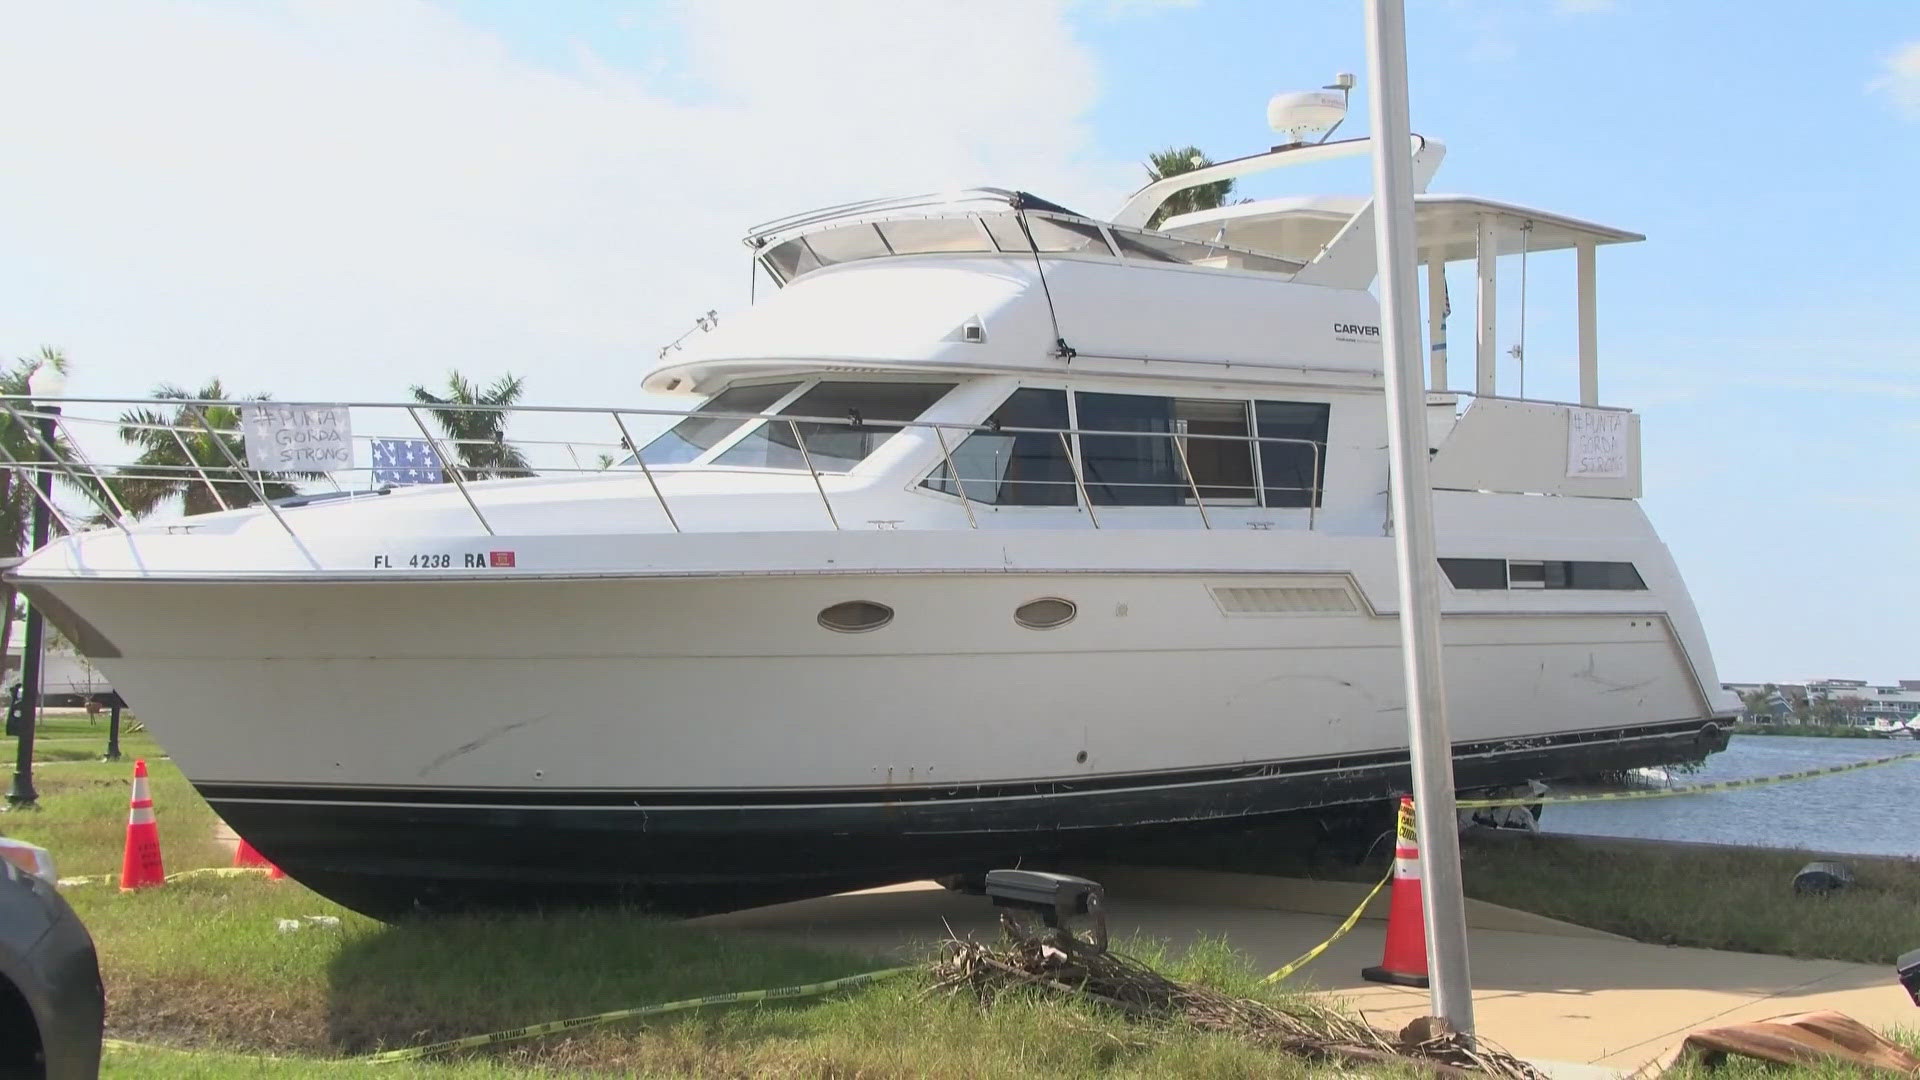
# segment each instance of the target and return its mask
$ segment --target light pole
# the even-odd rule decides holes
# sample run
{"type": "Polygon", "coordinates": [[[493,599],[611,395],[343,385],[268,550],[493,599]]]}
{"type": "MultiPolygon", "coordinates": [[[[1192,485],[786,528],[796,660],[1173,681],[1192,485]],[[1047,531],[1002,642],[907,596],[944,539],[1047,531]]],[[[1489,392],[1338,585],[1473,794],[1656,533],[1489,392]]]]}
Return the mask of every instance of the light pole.
{"type": "Polygon", "coordinates": [[[1431,1009],[1460,1033],[1474,1030],[1450,740],[1445,711],[1436,551],[1434,543],[1416,272],[1418,240],[1415,223],[1403,0],[1366,0],[1366,34],[1372,80],[1370,102],[1377,252],[1391,468],[1391,494],[1400,599],[1399,621],[1405,674],[1413,789],[1423,880],[1426,941],[1431,970],[1431,1009]]]}
{"type": "MultiPolygon", "coordinates": [[[[29,602],[23,645],[16,769],[6,798],[11,809],[37,809],[37,795],[32,776],[34,746],[41,691],[44,622],[38,605],[29,602]]],[[[52,362],[43,362],[28,379],[28,392],[44,415],[32,421],[40,426],[42,453],[50,454],[57,441],[56,417],[59,406],[45,403],[44,399],[62,397],[65,387],[65,376],[52,362]]],[[[48,537],[49,517],[46,506],[51,500],[53,462],[47,461],[32,477],[41,497],[32,503],[30,552],[45,546],[48,537]]]]}

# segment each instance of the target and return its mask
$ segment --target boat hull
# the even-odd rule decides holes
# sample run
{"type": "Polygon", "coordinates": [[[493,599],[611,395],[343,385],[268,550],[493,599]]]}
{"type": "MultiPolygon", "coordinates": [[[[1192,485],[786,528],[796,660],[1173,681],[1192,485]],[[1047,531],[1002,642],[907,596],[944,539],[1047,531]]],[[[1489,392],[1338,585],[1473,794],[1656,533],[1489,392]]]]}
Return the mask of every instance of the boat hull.
{"type": "MultiPolygon", "coordinates": [[[[199,787],[226,820],[297,879],[348,906],[379,917],[474,908],[575,906],[625,901],[685,915],[724,910],[915,878],[975,873],[998,865],[1120,857],[1140,843],[1278,825],[1309,809],[1385,801],[1409,787],[1406,755],[1392,753],[1069,783],[1032,783],[918,791],[882,790],[733,792],[723,801],[668,791],[502,792],[203,784],[199,787]]],[[[1465,788],[1511,784],[1523,778],[1581,776],[1700,758],[1725,747],[1727,735],[1716,725],[1685,720],[1630,729],[1455,747],[1456,781],[1465,788]]]]}
{"type": "MultiPolygon", "coordinates": [[[[104,670],[224,818],[292,876],[354,908],[385,917],[416,910],[637,901],[670,911],[706,911],[1027,859],[1095,855],[1155,835],[1256,826],[1290,812],[1387,798],[1408,784],[1397,624],[1351,574],[1314,573],[904,573],[357,581],[76,581],[30,588],[74,641],[91,643],[104,670]],[[851,599],[887,605],[894,620],[873,633],[835,633],[817,622],[821,609],[851,599]],[[1078,614],[1053,631],[1018,626],[1013,611],[1040,596],[1072,599],[1078,614]],[[219,611],[180,633],[180,611],[219,611]]],[[[1457,783],[1490,787],[1700,758],[1725,742],[1665,615],[1626,610],[1465,612],[1446,621],[1457,783]]]]}

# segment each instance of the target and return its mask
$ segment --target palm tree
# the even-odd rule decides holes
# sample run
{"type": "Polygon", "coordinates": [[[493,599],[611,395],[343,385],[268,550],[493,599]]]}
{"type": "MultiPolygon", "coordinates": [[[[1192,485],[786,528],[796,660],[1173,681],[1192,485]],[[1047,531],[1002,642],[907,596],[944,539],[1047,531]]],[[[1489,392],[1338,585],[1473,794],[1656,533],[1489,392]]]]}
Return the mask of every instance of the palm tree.
{"type": "MultiPolygon", "coordinates": [[[[1217,208],[1224,205],[1234,186],[1232,178],[1189,188],[1175,193],[1159,206],[1148,223],[1148,228],[1156,228],[1168,217],[1191,212],[1217,208]]],[[[1194,146],[1172,147],[1151,154],[1145,165],[1150,183],[1212,165],[1212,160],[1194,146]]]]}
{"type": "Polygon", "coordinates": [[[518,402],[524,390],[524,379],[507,374],[483,390],[456,370],[449,371],[446,396],[440,396],[417,384],[410,388],[414,399],[423,405],[437,406],[429,412],[452,446],[461,464],[457,471],[462,480],[533,476],[532,470],[522,453],[503,440],[509,414],[505,408],[518,402]],[[491,406],[495,408],[471,409],[437,408],[450,405],[491,406]]]}
{"type": "Polygon", "coordinates": [[[1755,722],[1768,722],[1772,720],[1771,703],[1772,695],[1762,688],[1741,692],[1740,697],[1749,720],[1755,722]]]}
{"type": "MultiPolygon", "coordinates": [[[[143,451],[133,464],[117,469],[112,478],[113,490],[132,517],[144,517],[179,497],[188,516],[220,510],[222,501],[231,509],[259,503],[256,487],[270,500],[292,497],[299,489],[286,477],[317,478],[321,473],[269,473],[235,468],[232,462],[247,460],[239,408],[234,405],[181,405],[167,415],[149,408],[132,409],[120,415],[120,438],[143,451]]],[[[157,385],[152,396],[163,400],[226,401],[228,395],[217,377],[193,393],[171,384],[157,385]]],[[[267,400],[263,394],[245,400],[267,400]]]]}
{"type": "MultiPolygon", "coordinates": [[[[31,541],[30,533],[36,498],[25,475],[10,469],[0,469],[0,555],[12,558],[24,554],[31,541]]],[[[0,373],[0,395],[27,396],[29,379],[40,366],[49,364],[63,373],[68,370],[68,362],[61,350],[43,346],[37,356],[18,358],[12,367],[0,373]]],[[[8,414],[0,414],[0,442],[16,462],[42,461],[46,455],[39,442],[8,414]]],[[[11,582],[0,582],[0,657],[5,657],[11,642],[16,593],[11,582]]],[[[66,457],[71,452],[64,437],[56,435],[53,448],[57,457],[66,457]]]]}

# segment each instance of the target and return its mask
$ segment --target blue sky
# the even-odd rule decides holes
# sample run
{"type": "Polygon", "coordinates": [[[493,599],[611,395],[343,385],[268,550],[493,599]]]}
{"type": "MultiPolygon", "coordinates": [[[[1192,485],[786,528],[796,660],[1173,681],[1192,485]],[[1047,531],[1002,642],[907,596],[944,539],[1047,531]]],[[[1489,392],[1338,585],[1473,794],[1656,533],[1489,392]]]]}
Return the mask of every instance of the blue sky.
{"type": "MultiPolygon", "coordinates": [[[[638,374],[700,311],[744,302],[743,228],[773,215],[847,199],[971,182],[1017,186],[1103,214],[1140,181],[1139,158],[1162,145],[1191,142],[1222,158],[1266,147],[1265,98],[1351,70],[1362,77],[1347,135],[1365,130],[1365,58],[1357,3],[976,2],[875,4],[386,2],[43,5],[15,12],[0,51],[1,133],[15,166],[0,175],[0,351],[62,344],[76,360],[75,393],[137,394],[162,377],[193,385],[210,375],[285,398],[389,398],[448,369],[531,372],[533,401],[639,403],[638,374]]],[[[1725,679],[1920,675],[1920,253],[1920,148],[1920,7],[1906,2],[1681,4],[1636,0],[1415,0],[1409,7],[1414,126],[1450,146],[1436,189],[1505,198],[1644,232],[1649,242],[1600,254],[1602,400],[1643,410],[1648,510],[1688,575],[1725,679]]],[[[1529,392],[1572,397],[1571,257],[1533,259],[1528,300],[1529,392]]],[[[1502,345],[1516,338],[1518,264],[1503,264],[1502,345]]],[[[1456,268],[1454,343],[1470,340],[1468,276],[1456,268]]],[[[1358,165],[1318,178],[1356,192],[1367,180],[1358,165]]],[[[1272,179],[1242,194],[1279,193],[1272,179]]]]}

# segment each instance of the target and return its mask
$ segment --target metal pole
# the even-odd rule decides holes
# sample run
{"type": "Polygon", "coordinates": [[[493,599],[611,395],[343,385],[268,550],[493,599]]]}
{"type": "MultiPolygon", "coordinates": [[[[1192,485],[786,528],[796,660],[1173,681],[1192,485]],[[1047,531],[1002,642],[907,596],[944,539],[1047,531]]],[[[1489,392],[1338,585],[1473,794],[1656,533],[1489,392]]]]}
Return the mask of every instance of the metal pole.
{"type": "Polygon", "coordinates": [[[1400,597],[1400,625],[1407,696],[1411,763],[1423,879],[1432,1012],[1464,1034],[1474,1029],[1453,779],[1451,744],[1446,723],[1436,559],[1433,534],[1416,280],[1416,247],[1403,0],[1367,0],[1366,33],[1372,82],[1370,104],[1376,233],[1392,475],[1391,493],[1400,597]]]}
{"type": "Polygon", "coordinates": [[[682,532],[642,454],[642,448],[634,441],[619,412],[615,409],[611,413],[627,447],[631,449],[665,516],[676,533],[682,532]]]}
{"type": "MultiPolygon", "coordinates": [[[[34,746],[41,693],[44,623],[39,604],[29,601],[23,646],[19,722],[15,771],[7,796],[10,809],[37,809],[37,793],[32,777],[34,746]]],[[[34,504],[31,520],[31,552],[47,545],[50,518],[46,508],[51,507],[52,473],[49,467],[35,471],[32,481],[41,499],[34,504]]],[[[47,416],[35,418],[33,422],[40,425],[46,446],[53,446],[54,418],[59,412],[58,406],[43,406],[47,416]]],[[[16,414],[16,423],[26,422],[16,414]]],[[[11,611],[0,614],[10,619],[11,611]]]]}
{"type": "Polygon", "coordinates": [[[111,707],[110,716],[109,740],[104,759],[108,761],[117,761],[121,760],[120,742],[122,705],[116,691],[111,707]]]}
{"type": "Polygon", "coordinates": [[[804,437],[795,420],[787,420],[798,449],[820,496],[834,530],[839,531],[840,527],[824,488],[820,475],[813,465],[804,437]]]}
{"type": "Polygon", "coordinates": [[[1579,398],[1582,406],[1598,406],[1596,304],[1596,287],[1595,244],[1589,240],[1576,243],[1579,398]]]}
{"type": "Polygon", "coordinates": [[[1483,215],[1478,218],[1476,233],[1476,300],[1478,321],[1476,335],[1476,392],[1483,396],[1497,394],[1496,348],[1497,292],[1497,238],[1492,217],[1483,215]]]}

